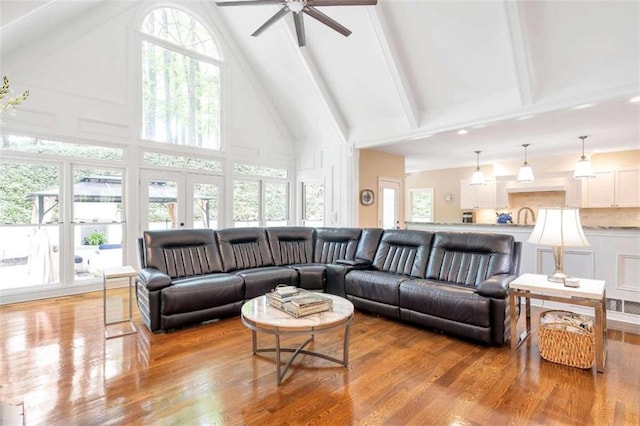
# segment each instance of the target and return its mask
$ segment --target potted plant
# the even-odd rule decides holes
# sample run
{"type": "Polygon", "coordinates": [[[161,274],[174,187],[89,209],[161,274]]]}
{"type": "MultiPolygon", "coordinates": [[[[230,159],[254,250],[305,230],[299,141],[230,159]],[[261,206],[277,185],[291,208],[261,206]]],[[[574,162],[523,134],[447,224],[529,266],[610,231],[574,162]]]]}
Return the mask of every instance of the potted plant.
{"type": "Polygon", "coordinates": [[[86,245],[98,246],[102,244],[105,244],[107,241],[106,235],[104,233],[97,230],[94,230],[92,233],[85,237],[83,243],[86,245]]]}

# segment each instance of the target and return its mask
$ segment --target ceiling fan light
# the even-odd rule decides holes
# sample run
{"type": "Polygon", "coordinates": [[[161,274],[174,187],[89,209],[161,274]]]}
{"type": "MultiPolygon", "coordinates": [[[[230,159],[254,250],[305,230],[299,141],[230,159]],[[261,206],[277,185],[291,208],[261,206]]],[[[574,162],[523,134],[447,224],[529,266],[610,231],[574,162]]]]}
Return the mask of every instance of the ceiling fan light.
{"type": "Polygon", "coordinates": [[[593,172],[591,161],[585,157],[582,157],[576,164],[573,177],[576,179],[590,178],[594,178],[596,176],[593,172]]]}
{"type": "Polygon", "coordinates": [[[294,0],[287,2],[288,9],[293,12],[297,13],[301,12],[304,8],[305,6],[304,2],[296,0],[294,0]]]}
{"type": "Polygon", "coordinates": [[[519,182],[530,182],[534,181],[534,177],[533,172],[531,167],[527,165],[524,165],[520,167],[518,175],[516,180],[519,182]]]}

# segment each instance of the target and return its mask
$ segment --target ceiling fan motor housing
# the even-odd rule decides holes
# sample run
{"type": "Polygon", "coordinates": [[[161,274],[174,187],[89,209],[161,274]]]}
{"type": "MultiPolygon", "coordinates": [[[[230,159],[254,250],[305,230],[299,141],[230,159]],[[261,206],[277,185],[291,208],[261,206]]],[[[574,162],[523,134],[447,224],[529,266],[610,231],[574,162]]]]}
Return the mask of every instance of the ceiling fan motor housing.
{"type": "Polygon", "coordinates": [[[286,2],[289,9],[293,12],[298,13],[302,11],[306,5],[306,1],[302,0],[291,0],[286,2]]]}

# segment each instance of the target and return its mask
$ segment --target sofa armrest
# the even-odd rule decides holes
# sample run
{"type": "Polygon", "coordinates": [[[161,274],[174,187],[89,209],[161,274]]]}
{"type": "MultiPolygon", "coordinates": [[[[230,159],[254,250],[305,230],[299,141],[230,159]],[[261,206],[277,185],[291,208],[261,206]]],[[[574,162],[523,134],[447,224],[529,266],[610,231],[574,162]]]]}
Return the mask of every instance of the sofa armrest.
{"type": "Polygon", "coordinates": [[[171,277],[156,269],[152,268],[143,268],[138,271],[138,281],[146,287],[148,291],[153,291],[160,290],[171,285],[171,277]]]}
{"type": "Polygon", "coordinates": [[[349,266],[353,269],[367,269],[371,267],[371,262],[367,260],[363,259],[355,259],[351,260],[343,259],[339,259],[335,261],[337,264],[345,266],[349,266]]]}
{"type": "Polygon", "coordinates": [[[483,296],[504,299],[508,298],[509,290],[509,283],[515,279],[517,275],[505,274],[499,274],[497,275],[493,275],[477,285],[476,288],[479,294],[483,296]]]}

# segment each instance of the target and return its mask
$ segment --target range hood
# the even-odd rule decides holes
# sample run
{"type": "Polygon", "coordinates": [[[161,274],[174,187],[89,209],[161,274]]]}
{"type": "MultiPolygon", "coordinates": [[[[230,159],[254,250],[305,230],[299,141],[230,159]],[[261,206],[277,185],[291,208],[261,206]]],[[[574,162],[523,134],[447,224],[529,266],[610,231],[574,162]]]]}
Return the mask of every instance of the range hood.
{"type": "Polygon", "coordinates": [[[566,178],[562,177],[557,178],[547,178],[537,179],[532,182],[527,182],[507,181],[507,192],[511,193],[528,192],[539,192],[562,191],[566,191],[566,178]]]}

